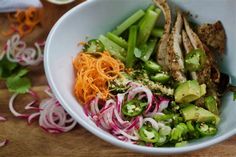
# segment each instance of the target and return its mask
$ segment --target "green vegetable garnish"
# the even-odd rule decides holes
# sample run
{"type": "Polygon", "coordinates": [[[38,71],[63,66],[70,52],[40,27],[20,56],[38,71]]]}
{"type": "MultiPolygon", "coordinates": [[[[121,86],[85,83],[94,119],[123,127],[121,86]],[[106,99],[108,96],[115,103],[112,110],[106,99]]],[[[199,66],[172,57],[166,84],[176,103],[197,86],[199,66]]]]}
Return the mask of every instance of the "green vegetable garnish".
{"type": "Polygon", "coordinates": [[[153,40],[149,40],[147,43],[147,44],[142,45],[140,48],[142,52],[142,55],[141,60],[145,61],[144,62],[149,60],[155,49],[157,41],[157,39],[151,39],[153,40]]]}
{"type": "Polygon", "coordinates": [[[172,128],[171,135],[171,140],[177,141],[181,141],[182,140],[182,136],[184,136],[189,131],[187,125],[183,123],[178,124],[173,130],[172,128]]]}
{"type": "Polygon", "coordinates": [[[94,39],[90,40],[89,40],[87,44],[85,44],[83,51],[89,53],[103,52],[105,49],[103,44],[100,40],[94,39]]]}
{"type": "Polygon", "coordinates": [[[158,73],[156,74],[152,76],[151,75],[151,80],[154,81],[159,82],[164,84],[165,83],[169,81],[170,79],[170,75],[169,75],[165,73],[158,73]]]}
{"type": "Polygon", "coordinates": [[[5,79],[10,76],[11,76],[13,72],[17,67],[18,66],[20,66],[16,63],[11,62],[5,57],[1,60],[0,61],[0,78],[5,79]]]}
{"type": "Polygon", "coordinates": [[[164,121],[171,120],[174,116],[174,114],[165,114],[163,115],[155,115],[153,118],[157,121],[159,122],[164,121]]]}
{"type": "Polygon", "coordinates": [[[154,128],[150,127],[144,126],[139,130],[139,133],[140,139],[146,142],[151,143],[155,143],[159,141],[159,140],[163,141],[162,137],[161,139],[159,134],[154,128]]]}
{"type": "Polygon", "coordinates": [[[118,26],[117,27],[112,33],[113,33],[118,36],[120,35],[127,29],[135,23],[145,15],[145,12],[143,10],[139,10],[136,12],[131,16],[127,19],[121,24],[118,26]]]}
{"type": "Polygon", "coordinates": [[[164,145],[168,140],[169,139],[165,136],[160,136],[158,141],[153,145],[156,147],[158,147],[164,145]]]}
{"type": "Polygon", "coordinates": [[[103,35],[102,34],[99,38],[99,39],[102,43],[104,45],[105,49],[109,51],[110,54],[116,58],[122,60],[120,61],[125,62],[125,60],[126,60],[124,56],[126,55],[125,49],[120,46],[108,38],[103,35]]]}
{"type": "Polygon", "coordinates": [[[192,126],[192,121],[187,121],[186,124],[188,128],[188,130],[192,132],[196,130],[195,129],[193,125],[192,126]]]}
{"type": "Polygon", "coordinates": [[[189,81],[179,84],[175,91],[175,101],[179,103],[189,103],[198,99],[204,95],[206,94],[206,86],[205,84],[201,85],[195,80],[189,80],[189,81]]]}
{"type": "Polygon", "coordinates": [[[154,28],[151,33],[152,36],[157,38],[161,38],[164,32],[164,29],[162,28],[154,28]]]}
{"type": "Polygon", "coordinates": [[[138,38],[138,42],[137,40],[138,45],[140,45],[145,44],[148,40],[155,25],[157,20],[160,15],[161,11],[157,13],[157,12],[150,10],[148,10],[145,15],[143,21],[140,26],[139,31],[138,38]]]}
{"type": "Polygon", "coordinates": [[[111,40],[120,46],[126,49],[128,48],[128,42],[126,41],[122,38],[110,32],[108,32],[106,36],[111,40]]]}
{"type": "Polygon", "coordinates": [[[205,105],[208,110],[213,113],[217,115],[219,114],[219,113],[216,100],[215,99],[213,96],[209,96],[205,98],[205,105]]]}
{"type": "Polygon", "coordinates": [[[132,117],[134,117],[139,115],[143,112],[144,106],[145,108],[147,104],[135,99],[133,100],[132,100],[128,102],[122,106],[122,113],[127,116],[132,117]]]}
{"type": "Polygon", "coordinates": [[[194,49],[196,50],[193,50],[189,53],[186,55],[185,60],[185,67],[188,71],[193,72],[193,71],[197,71],[201,70],[204,66],[205,65],[207,56],[206,55],[204,51],[199,49],[194,49]]]}
{"type": "Polygon", "coordinates": [[[181,110],[183,116],[185,120],[186,121],[190,121],[203,122],[207,122],[211,123],[218,124],[220,120],[219,116],[218,116],[207,110],[203,108],[193,105],[188,105],[188,106],[182,109],[181,110]]]}
{"type": "Polygon", "coordinates": [[[202,123],[198,123],[196,126],[196,128],[202,136],[211,136],[216,134],[217,133],[217,129],[214,125],[210,124],[202,123]]]}
{"type": "Polygon", "coordinates": [[[154,62],[149,60],[150,61],[146,61],[144,64],[144,69],[145,69],[150,72],[161,72],[162,69],[161,66],[154,62]]]}
{"type": "Polygon", "coordinates": [[[183,142],[179,142],[175,144],[175,147],[182,147],[188,144],[188,142],[186,141],[181,141],[183,142]]]}
{"type": "Polygon", "coordinates": [[[21,69],[18,73],[7,78],[6,83],[8,88],[10,92],[20,93],[22,94],[27,92],[31,86],[31,84],[30,80],[26,77],[25,76],[28,72],[29,71],[25,69],[21,69]]]}
{"type": "Polygon", "coordinates": [[[21,93],[26,93],[29,89],[31,87],[31,83],[29,79],[25,76],[28,72],[29,71],[24,68],[22,68],[19,64],[11,62],[5,57],[1,60],[0,61],[0,79],[2,79],[6,81],[6,86],[7,84],[8,89],[10,92],[21,93]]]}
{"type": "Polygon", "coordinates": [[[137,26],[133,26],[131,27],[130,28],[129,33],[128,46],[128,50],[126,60],[126,66],[130,68],[133,67],[134,64],[136,59],[135,56],[135,51],[134,53],[135,49],[137,40],[137,36],[138,28],[137,26]]]}

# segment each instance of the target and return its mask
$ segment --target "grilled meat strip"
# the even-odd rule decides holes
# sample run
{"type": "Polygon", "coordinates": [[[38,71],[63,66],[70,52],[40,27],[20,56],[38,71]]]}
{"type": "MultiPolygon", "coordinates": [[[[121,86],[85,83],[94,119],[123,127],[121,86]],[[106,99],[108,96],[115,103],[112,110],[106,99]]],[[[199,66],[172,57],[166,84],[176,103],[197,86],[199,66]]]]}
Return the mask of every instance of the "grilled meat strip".
{"type": "Polygon", "coordinates": [[[168,65],[169,65],[168,61],[167,50],[167,42],[169,38],[171,27],[171,11],[169,6],[166,0],[153,0],[156,5],[161,9],[163,13],[165,18],[165,22],[164,31],[163,35],[158,44],[157,53],[157,62],[162,66],[164,70],[168,70],[168,65]]]}
{"type": "Polygon", "coordinates": [[[226,35],[225,30],[221,22],[219,21],[215,22],[217,23],[211,24],[204,24],[197,27],[196,32],[201,40],[203,42],[209,47],[214,49],[214,51],[218,51],[220,54],[224,54],[225,53],[226,41],[226,35]]]}
{"type": "Polygon", "coordinates": [[[177,11],[177,18],[173,29],[169,38],[167,46],[167,50],[169,61],[169,66],[170,72],[171,72],[174,79],[179,82],[184,82],[187,80],[185,75],[184,72],[184,64],[183,53],[181,49],[181,45],[182,41],[181,34],[183,26],[183,20],[180,11],[177,11]]]}

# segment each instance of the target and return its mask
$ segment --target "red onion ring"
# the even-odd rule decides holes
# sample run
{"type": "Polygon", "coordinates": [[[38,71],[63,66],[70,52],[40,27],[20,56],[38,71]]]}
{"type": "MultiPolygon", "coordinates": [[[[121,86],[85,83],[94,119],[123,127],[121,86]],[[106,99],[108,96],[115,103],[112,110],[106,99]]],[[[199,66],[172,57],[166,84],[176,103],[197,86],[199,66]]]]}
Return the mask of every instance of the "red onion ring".
{"type": "Polygon", "coordinates": [[[144,123],[149,122],[152,126],[152,127],[158,131],[159,131],[159,129],[165,126],[163,123],[159,123],[152,118],[144,118],[143,121],[144,123]]]}
{"type": "Polygon", "coordinates": [[[167,108],[170,101],[166,99],[162,99],[160,103],[159,104],[160,108],[159,106],[158,112],[162,112],[163,110],[167,108]]]}
{"type": "Polygon", "coordinates": [[[3,52],[0,56],[0,60],[1,60],[5,54],[9,61],[18,63],[24,66],[29,66],[27,65],[35,66],[42,62],[43,60],[43,56],[41,48],[39,47],[43,45],[43,44],[36,42],[35,44],[35,48],[28,48],[25,42],[21,40],[19,34],[16,34],[12,36],[7,42],[3,52]]]}
{"type": "Polygon", "coordinates": [[[120,115],[121,113],[121,107],[125,97],[125,94],[117,94],[116,98],[118,99],[116,100],[117,106],[117,111],[120,115]]]}
{"type": "Polygon", "coordinates": [[[50,89],[45,89],[46,93],[48,94],[50,98],[42,100],[39,105],[36,103],[40,100],[38,96],[35,92],[31,91],[27,92],[34,98],[34,100],[25,106],[25,110],[33,110],[34,112],[30,114],[22,114],[18,112],[14,109],[14,101],[18,94],[13,94],[9,102],[9,108],[13,115],[17,117],[27,118],[28,124],[31,124],[34,119],[38,118],[39,120],[39,125],[45,130],[50,133],[60,133],[67,132],[71,130],[76,126],[77,122],[69,116],[60,104],[49,90],[50,89]],[[32,106],[37,104],[39,106],[35,107],[34,106],[32,106]]]}
{"type": "Polygon", "coordinates": [[[153,102],[152,100],[153,103],[151,106],[151,107],[147,108],[144,113],[146,115],[144,116],[151,117],[152,117],[156,114],[160,107],[160,105],[158,101],[154,95],[153,98],[153,102]],[[152,107],[153,104],[155,105],[155,109],[154,107],[153,111],[150,111],[152,107]]]}
{"type": "Polygon", "coordinates": [[[2,147],[6,146],[9,141],[6,139],[1,142],[0,143],[0,147],[2,147]]]}
{"type": "Polygon", "coordinates": [[[149,122],[154,128],[158,130],[164,126],[166,126],[162,123],[157,123],[154,119],[150,118],[143,118],[146,117],[151,117],[158,113],[160,109],[160,102],[162,103],[162,107],[166,107],[167,99],[161,97],[160,100],[156,98],[148,88],[137,83],[130,82],[126,85],[130,86],[127,92],[118,94],[116,96],[116,100],[110,99],[103,103],[100,110],[98,106],[99,102],[99,97],[96,97],[84,106],[85,114],[88,116],[94,121],[97,126],[109,132],[118,139],[126,142],[135,143],[135,141],[139,140],[139,136],[137,132],[143,125],[144,123],[149,122]],[[148,105],[142,115],[132,118],[130,121],[126,120],[124,115],[121,113],[122,105],[135,98],[141,100],[145,99],[148,105]]]}
{"type": "Polygon", "coordinates": [[[27,118],[31,115],[27,114],[22,114],[18,112],[14,109],[14,102],[15,98],[20,94],[15,93],[15,95],[14,93],[10,99],[9,104],[9,109],[14,116],[22,118],[27,118]]]}
{"type": "Polygon", "coordinates": [[[1,116],[0,117],[0,121],[6,121],[7,119],[5,117],[1,116]]]}

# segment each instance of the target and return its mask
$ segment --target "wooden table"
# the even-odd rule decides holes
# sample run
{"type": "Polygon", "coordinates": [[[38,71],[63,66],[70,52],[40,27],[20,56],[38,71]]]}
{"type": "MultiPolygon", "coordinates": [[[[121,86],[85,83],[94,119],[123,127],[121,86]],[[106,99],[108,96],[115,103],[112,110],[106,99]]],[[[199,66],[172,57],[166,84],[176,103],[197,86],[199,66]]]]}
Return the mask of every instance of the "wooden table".
{"type": "MultiPolygon", "coordinates": [[[[10,142],[6,147],[0,148],[0,157],[59,157],[63,156],[72,157],[85,156],[118,157],[122,156],[126,157],[139,156],[152,156],[150,155],[145,155],[131,152],[127,150],[116,147],[98,138],[80,126],[77,126],[72,132],[56,135],[47,133],[38,126],[36,121],[32,125],[28,125],[26,121],[13,117],[9,111],[8,104],[10,94],[7,90],[3,82],[0,82],[0,114],[7,117],[8,121],[0,123],[0,139],[7,138],[10,142]]],[[[43,1],[46,16],[41,27],[37,28],[32,34],[23,39],[31,43],[37,39],[46,37],[51,27],[55,22],[65,11],[81,2],[82,1],[78,1],[69,5],[61,6],[56,6],[43,1]]],[[[211,157],[215,156],[220,157],[236,157],[236,137],[232,137],[232,138],[224,142],[205,149],[187,154],[177,155],[175,156],[188,157],[205,157],[203,156],[211,157]]],[[[33,90],[37,92],[42,98],[46,96],[43,91],[47,84],[42,64],[38,67],[34,67],[30,74],[33,84],[33,90]]],[[[17,98],[16,106],[20,109],[30,99],[28,95],[17,98]]],[[[6,22],[5,15],[0,15],[0,30],[2,30],[6,22]]],[[[1,44],[7,39],[1,36],[0,37],[1,44]]]]}

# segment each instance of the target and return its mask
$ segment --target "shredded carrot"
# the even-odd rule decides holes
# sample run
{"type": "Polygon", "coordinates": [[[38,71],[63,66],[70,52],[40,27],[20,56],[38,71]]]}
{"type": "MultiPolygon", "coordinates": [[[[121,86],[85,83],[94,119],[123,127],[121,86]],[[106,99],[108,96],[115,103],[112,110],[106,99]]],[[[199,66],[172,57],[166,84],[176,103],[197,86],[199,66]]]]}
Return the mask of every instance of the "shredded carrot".
{"type": "Polygon", "coordinates": [[[38,9],[34,7],[29,7],[28,9],[24,10],[18,10],[14,13],[9,13],[8,16],[7,15],[11,27],[6,32],[2,32],[3,35],[8,36],[12,35],[13,33],[18,32],[20,35],[22,37],[32,32],[32,30],[37,26],[35,25],[39,24],[42,19],[42,10],[38,9]]]}
{"type": "Polygon", "coordinates": [[[86,103],[98,95],[99,95],[100,98],[105,99],[110,95],[108,88],[108,82],[112,80],[113,80],[119,76],[121,71],[124,70],[124,64],[119,61],[111,57],[109,53],[105,51],[97,58],[89,54],[84,53],[82,52],[77,55],[73,62],[73,65],[76,71],[76,77],[74,89],[75,94],[78,100],[83,103],[86,103]]]}

